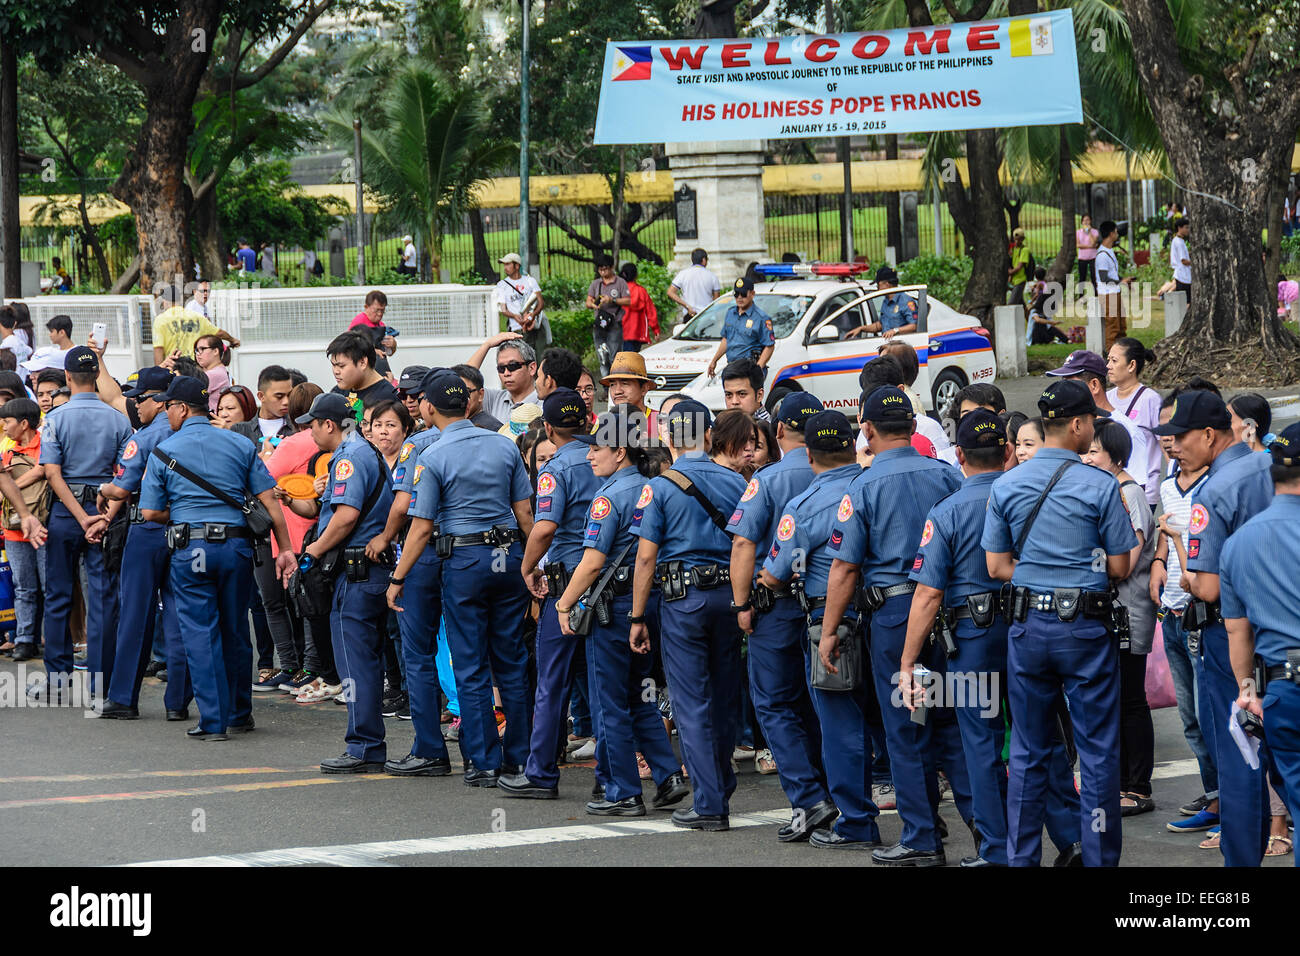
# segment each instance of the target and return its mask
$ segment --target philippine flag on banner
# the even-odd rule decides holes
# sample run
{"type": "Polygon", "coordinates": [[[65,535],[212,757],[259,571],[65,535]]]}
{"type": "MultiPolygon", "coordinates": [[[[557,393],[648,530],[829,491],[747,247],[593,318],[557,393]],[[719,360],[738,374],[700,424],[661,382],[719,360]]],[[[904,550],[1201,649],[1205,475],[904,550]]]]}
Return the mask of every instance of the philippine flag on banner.
{"type": "Polygon", "coordinates": [[[612,77],[612,81],[641,80],[649,80],[651,76],[651,67],[652,55],[650,46],[633,46],[631,47],[618,47],[614,60],[612,77]]]}

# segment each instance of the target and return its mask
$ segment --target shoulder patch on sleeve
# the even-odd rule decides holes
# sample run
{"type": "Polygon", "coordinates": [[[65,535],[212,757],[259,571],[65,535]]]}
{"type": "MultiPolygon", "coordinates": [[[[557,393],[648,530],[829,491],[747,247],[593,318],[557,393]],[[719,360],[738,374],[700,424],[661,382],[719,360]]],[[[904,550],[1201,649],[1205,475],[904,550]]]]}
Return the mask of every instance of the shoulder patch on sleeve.
{"type": "Polygon", "coordinates": [[[1189,518],[1189,525],[1188,529],[1190,534],[1198,534],[1206,529],[1209,523],[1209,516],[1208,511],[1203,504],[1197,503],[1192,506],[1189,518]]]}
{"type": "Polygon", "coordinates": [[[787,514],[782,517],[777,532],[777,538],[782,541],[787,541],[791,539],[795,531],[795,521],[791,515],[787,514]]]}
{"type": "Polygon", "coordinates": [[[591,519],[598,521],[607,516],[611,510],[611,502],[606,496],[599,496],[593,500],[591,505],[589,515],[591,519]]]}
{"type": "MultiPolygon", "coordinates": [[[[927,519],[925,523],[919,546],[924,547],[932,540],[934,532],[934,525],[932,520],[927,519]]],[[[918,555],[918,563],[920,559],[918,555]]]]}
{"type": "Polygon", "coordinates": [[[643,488],[636,505],[637,509],[642,509],[652,502],[653,496],[653,492],[650,484],[646,483],[643,488]]]}
{"type": "Polygon", "coordinates": [[[138,452],[138,446],[136,441],[132,438],[126,445],[121,456],[123,461],[129,460],[134,457],[138,452]]]}
{"type": "Polygon", "coordinates": [[[417,485],[420,481],[424,467],[423,465],[417,465],[413,477],[413,485],[417,485]]]}
{"type": "Polygon", "coordinates": [[[556,481],[552,474],[548,472],[544,472],[538,480],[537,492],[539,496],[547,496],[554,492],[556,485],[556,481]]]}
{"type": "Polygon", "coordinates": [[[342,459],[335,464],[335,480],[345,482],[354,474],[354,467],[351,461],[347,459],[342,459]]]}
{"type": "Polygon", "coordinates": [[[842,522],[848,520],[853,515],[854,511],[850,493],[846,493],[841,500],[837,514],[838,520],[842,522]]]}
{"type": "Polygon", "coordinates": [[[413,443],[408,442],[403,444],[399,457],[399,462],[404,462],[408,460],[414,449],[413,443]]]}
{"type": "Polygon", "coordinates": [[[759,489],[759,480],[753,477],[748,484],[740,500],[743,502],[751,500],[757,493],[759,489]]]}

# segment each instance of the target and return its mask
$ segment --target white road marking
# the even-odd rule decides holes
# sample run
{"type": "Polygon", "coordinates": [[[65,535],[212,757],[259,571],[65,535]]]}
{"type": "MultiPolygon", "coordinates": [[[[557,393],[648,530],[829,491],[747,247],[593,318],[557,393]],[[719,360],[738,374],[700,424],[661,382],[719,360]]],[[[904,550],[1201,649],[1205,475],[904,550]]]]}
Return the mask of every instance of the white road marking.
{"type": "MultiPolygon", "coordinates": [[[[372,866],[393,857],[487,850],[629,836],[686,832],[666,819],[639,819],[610,824],[536,828],[532,829],[344,845],[292,848],[236,854],[143,862],[128,865],[154,867],[216,867],[309,865],[372,866]]],[[[788,808],[731,816],[731,829],[784,824],[790,820],[788,808]]]]}

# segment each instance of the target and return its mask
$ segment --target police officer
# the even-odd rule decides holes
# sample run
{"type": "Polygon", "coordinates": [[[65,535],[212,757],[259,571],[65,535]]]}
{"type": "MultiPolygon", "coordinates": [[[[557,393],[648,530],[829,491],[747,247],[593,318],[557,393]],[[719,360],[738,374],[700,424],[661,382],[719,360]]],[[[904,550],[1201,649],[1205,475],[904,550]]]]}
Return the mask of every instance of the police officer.
{"type": "Polygon", "coordinates": [[[1226,866],[1259,866],[1265,851],[1269,826],[1268,797],[1261,769],[1250,769],[1226,728],[1232,703],[1240,694],[1229,653],[1227,633],[1220,607],[1219,566],[1225,540],[1272,503],[1271,456],[1264,452],[1256,453],[1232,435],[1230,414],[1222,399],[1210,392],[1194,391],[1178,395],[1169,422],[1154,429],[1156,435],[1174,435],[1172,454],[1190,471],[1208,465],[1208,475],[1193,496],[1188,528],[1187,564],[1193,601],[1184,615],[1184,628],[1201,632],[1200,650],[1205,663],[1208,733],[1213,735],[1219,773],[1221,833],[1220,844],[1226,866]]]}
{"type": "Polygon", "coordinates": [[[736,505],[727,527],[733,535],[730,569],[733,603],[741,630],[749,635],[747,658],[751,699],[765,738],[775,760],[783,789],[795,812],[790,825],[781,828],[777,837],[782,843],[805,839],[836,816],[821,762],[820,730],[809,693],[804,663],[805,615],[796,595],[783,586],[776,590],[754,583],[756,558],[776,540],[783,515],[791,500],[805,491],[815,478],[805,443],[805,423],[824,409],[817,398],[799,390],[785,397],[778,411],[776,436],[783,457],[755,474],[736,505]]]}
{"type": "MultiPolygon", "coordinates": [[[[414,739],[409,754],[400,760],[387,760],[384,770],[391,774],[403,776],[444,776],[450,774],[450,757],[441,731],[439,685],[440,674],[435,662],[441,607],[440,561],[434,548],[426,547],[406,576],[404,608],[397,616],[414,739]]],[[[366,553],[371,560],[380,561],[406,526],[415,488],[414,480],[420,454],[441,436],[440,430],[431,424],[410,436],[401,448],[393,474],[393,499],[385,529],[367,544],[366,553]]],[[[420,382],[408,382],[404,394],[417,400],[420,420],[431,423],[433,412],[423,389],[449,369],[426,369],[420,382]]]]}
{"type": "Polygon", "coordinates": [[[465,760],[465,784],[476,787],[495,787],[501,772],[520,773],[527,756],[531,722],[526,651],[520,627],[530,597],[520,577],[521,540],[532,529],[531,487],[515,442],[501,435],[477,428],[465,417],[469,395],[465,384],[455,373],[444,373],[425,383],[424,398],[441,437],[421,454],[413,480],[412,524],[388,590],[389,606],[400,611],[405,578],[424,552],[437,523],[444,616],[461,712],[460,746],[465,760]],[[498,733],[493,704],[493,683],[499,691],[507,722],[504,737],[498,733]]]}
{"type": "MultiPolygon", "coordinates": [[[[619,403],[597,421],[595,432],[575,434],[574,442],[587,449],[586,458],[598,479],[604,479],[588,507],[583,554],[563,593],[554,600],[561,631],[571,640],[576,640],[569,616],[576,606],[599,601],[609,612],[604,620],[597,612],[587,647],[589,682],[598,742],[598,765],[604,769],[604,794],[586,804],[586,813],[599,816],[644,816],[645,809],[636,756],[642,754],[658,787],[651,806],[666,810],[690,793],[652,696],[649,657],[631,652],[627,616],[632,606],[633,563],[637,539],[631,530],[646,477],[655,474],[653,459],[647,455],[649,427],[642,409],[619,403]],[[615,563],[601,597],[587,595],[615,563]]],[[[646,622],[658,638],[658,595],[652,592],[646,622]]]]}
{"type": "Polygon", "coordinates": [[[168,585],[170,557],[163,524],[143,521],[138,504],[138,492],[153,449],[172,433],[167,416],[162,413],[162,397],[173,376],[166,368],[152,367],[139,370],[134,386],[122,394],[136,401],[137,413],[143,425],[125,445],[112,482],[99,486],[99,510],[111,518],[121,511],[128,511],[130,523],[122,563],[120,606],[114,667],[100,714],[102,718],[137,719],[140,685],[152,654],[156,615],[160,602],[168,679],[164,695],[167,721],[187,720],[192,691],[177,619],[174,596],[168,585]]]}
{"type": "MultiPolygon", "coordinates": [[[[393,502],[390,475],[380,453],[360,433],[346,397],[331,392],[317,396],[307,412],[295,420],[299,426],[309,426],[318,449],[331,455],[325,490],[320,499],[316,538],[303,551],[304,573],[316,562],[334,562],[335,576],[330,622],[339,673],[345,685],[348,714],[347,749],[342,755],[320,761],[322,773],[363,773],[384,770],[386,750],[381,702],[383,691],[383,644],[388,611],[383,597],[394,561],[385,553],[376,561],[367,556],[364,546],[383,529],[393,502]]],[[[292,501],[291,507],[314,506],[315,502],[292,501]]]]}
{"type": "Polygon", "coordinates": [[[896,386],[881,386],[863,400],[860,412],[873,461],[855,480],[842,499],[829,549],[835,557],[830,576],[819,654],[829,670],[837,654],[837,630],[846,608],[856,595],[860,578],[863,590],[858,599],[868,630],[871,667],[885,731],[902,830],[899,844],[873,851],[873,860],[883,865],[938,866],[946,863],[936,809],[939,801],[934,737],[946,748],[944,766],[963,820],[971,818],[965,768],[958,750],[955,725],[916,723],[901,702],[891,707],[897,662],[901,658],[914,583],[908,577],[929,508],[960,486],[960,472],[946,464],[919,454],[909,441],[915,430],[915,413],[908,397],[896,386]]]}
{"type": "Polygon", "coordinates": [[[754,282],[746,275],[735,280],[733,287],[735,303],[727,310],[724,320],[722,338],[708,366],[708,376],[713,377],[718,362],[725,355],[727,364],[742,358],[752,358],[765,371],[774,347],[775,339],[772,319],[755,305],[754,282]]]}
{"type": "Polygon", "coordinates": [[[927,516],[910,577],[917,585],[910,608],[906,641],[898,668],[903,701],[913,712],[917,705],[911,693],[913,669],[922,662],[934,673],[959,672],[964,693],[952,703],[956,713],[972,793],[973,813],[979,835],[976,857],[961,860],[961,866],[1006,865],[1006,767],[1001,758],[1005,730],[1000,705],[1006,659],[1006,626],[1000,606],[1001,583],[990,578],[984,552],[979,544],[989,490],[1015,452],[997,415],[981,408],[962,416],[956,432],[957,457],[966,477],[960,489],[936,503],[927,516]],[[929,641],[938,613],[947,616],[941,627],[955,638],[951,662],[929,641]]]}
{"type": "Polygon", "coordinates": [[[729,570],[731,542],[725,531],[726,518],[745,490],[744,478],[708,458],[711,417],[707,407],[691,398],[677,402],[664,421],[675,458],[673,468],[645,484],[632,519],[633,534],[640,538],[635,566],[629,642],[636,653],[649,653],[650,641],[647,619],[651,591],[657,578],[661,589],[660,622],[662,656],[673,701],[673,713],[694,792],[694,807],[673,811],[672,822],[679,827],[719,831],[729,829],[728,803],[736,782],[731,763],[739,706],[740,677],[739,632],[730,603],[729,570]]]}
{"type": "Polygon", "coordinates": [[[555,444],[558,451],[537,476],[536,520],[525,547],[521,571],[524,581],[541,604],[536,636],[537,684],[528,762],[524,774],[503,774],[497,785],[507,796],[553,799],[558,796],[558,757],[568,730],[565,722],[574,652],[586,653],[579,641],[562,633],[556,606],[582,556],[588,509],[600,484],[586,456],[587,445],[573,440],[588,424],[586,404],[575,390],[561,387],[551,391],[543,402],[543,416],[547,438],[555,444]],[[545,578],[537,565],[545,555],[545,578]]]}
{"type": "Polygon", "coordinates": [[[228,732],[248,732],[254,729],[251,686],[252,651],[248,635],[248,610],[252,585],[252,541],[244,511],[227,500],[241,501],[253,496],[268,510],[279,550],[275,562],[279,579],[284,584],[297,568],[282,510],[274,497],[274,484],[255,447],[241,436],[213,427],[208,416],[208,390],[194,378],[175,376],[161,398],[173,434],[158,443],[147,466],[140,493],[140,512],[145,521],[168,524],[168,544],[172,548],[170,580],[180,632],[200,718],[186,734],[200,740],[226,740],[228,732]],[[179,471],[183,467],[223,494],[216,495],[179,471]]]}
{"type": "Polygon", "coordinates": [[[70,348],[63,359],[71,399],[48,414],[43,425],[40,457],[54,498],[48,525],[44,634],[46,670],[52,685],[66,685],[73,669],[73,655],[68,624],[73,588],[80,586],[80,564],[84,557],[88,583],[86,635],[88,670],[93,691],[102,695],[113,668],[118,612],[118,569],[106,566],[104,549],[89,544],[86,536],[102,534],[105,521],[94,506],[99,485],[111,478],[132,432],[126,417],[100,400],[94,385],[99,374],[99,357],[86,346],[70,348]]]}
{"type": "Polygon", "coordinates": [[[1232,664],[1240,689],[1237,706],[1261,719],[1275,785],[1281,790],[1293,817],[1300,813],[1300,744],[1295,733],[1300,725],[1300,590],[1294,570],[1300,565],[1300,424],[1291,424],[1268,446],[1275,497],[1267,508],[1244,523],[1224,544],[1219,564],[1221,607],[1229,638],[1232,664]]]}
{"type": "MultiPolygon", "coordinates": [[[[783,508],[760,574],[761,584],[773,589],[786,586],[797,573],[802,586],[802,607],[807,609],[806,624],[819,627],[823,622],[828,579],[834,555],[829,546],[837,525],[837,509],[860,470],[856,462],[853,427],[841,412],[830,410],[810,415],[803,428],[813,480],[804,491],[794,496],[783,508]]],[[[814,813],[800,805],[787,830],[811,830],[810,844],[817,848],[860,850],[879,847],[878,810],[871,798],[872,743],[866,717],[869,704],[862,674],[855,689],[847,691],[826,691],[812,687],[810,696],[820,724],[817,738],[831,800],[829,809],[814,813]]],[[[803,619],[799,620],[800,676],[806,678],[811,660],[811,648],[803,619]]],[[[844,609],[844,622],[856,628],[857,611],[851,604],[844,609]]],[[[750,656],[755,655],[755,640],[751,635],[750,656]]],[[[775,739],[765,728],[770,744],[775,739]]]]}
{"type": "Polygon", "coordinates": [[[1050,384],[1039,399],[1046,443],[1033,457],[992,483],[981,541],[991,578],[1013,582],[1013,619],[1009,627],[1008,694],[1012,715],[1008,800],[1008,861],[1013,867],[1040,865],[1045,792],[1054,732],[1056,697],[1062,688],[1068,696],[1080,761],[1082,854],[1084,866],[1116,866],[1121,852],[1119,789],[1119,692],[1118,647],[1112,623],[1113,593],[1108,578],[1122,579],[1128,572],[1129,552],[1137,543],[1114,477],[1082,463],[1079,455],[1090,447],[1097,411],[1086,386],[1068,379],[1050,384]]]}
{"type": "MultiPolygon", "coordinates": [[[[904,292],[898,292],[880,297],[879,320],[868,323],[851,330],[847,333],[846,338],[854,338],[865,332],[879,333],[887,339],[899,334],[915,332],[917,328],[918,308],[916,301],[904,292]]],[[[898,285],[898,275],[892,267],[885,265],[879,268],[876,275],[876,290],[886,290],[898,285]]]]}

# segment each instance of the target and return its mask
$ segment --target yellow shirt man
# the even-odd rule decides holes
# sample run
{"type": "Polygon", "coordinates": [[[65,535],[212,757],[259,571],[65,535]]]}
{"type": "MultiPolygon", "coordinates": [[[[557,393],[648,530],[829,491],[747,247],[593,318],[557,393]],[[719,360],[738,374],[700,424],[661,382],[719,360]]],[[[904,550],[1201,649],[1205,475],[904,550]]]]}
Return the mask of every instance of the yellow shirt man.
{"type": "Polygon", "coordinates": [[[240,343],[233,336],[216,326],[202,314],[179,306],[169,308],[157,315],[152,326],[152,338],[155,364],[159,365],[175,351],[182,357],[194,358],[194,346],[201,336],[215,335],[237,347],[240,343]]]}

